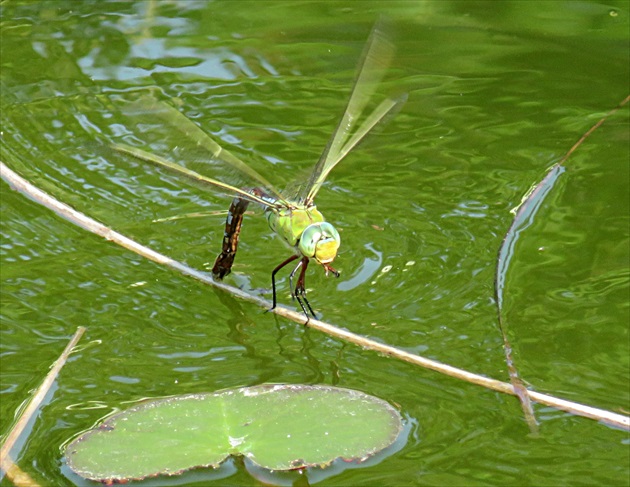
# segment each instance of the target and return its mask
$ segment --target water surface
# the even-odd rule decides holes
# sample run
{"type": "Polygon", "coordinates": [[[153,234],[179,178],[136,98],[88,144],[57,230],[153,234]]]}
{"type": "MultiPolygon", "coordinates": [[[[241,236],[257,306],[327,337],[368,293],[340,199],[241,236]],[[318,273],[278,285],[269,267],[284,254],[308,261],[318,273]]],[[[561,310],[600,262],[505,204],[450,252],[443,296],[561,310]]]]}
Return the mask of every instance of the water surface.
{"type": "MultiPolygon", "coordinates": [[[[129,124],[115,102],[149,92],[169,101],[282,189],[305,178],[328,140],[347,99],[359,55],[376,17],[386,13],[394,27],[397,55],[375,101],[390,93],[409,93],[402,111],[334,170],[317,199],[318,207],[341,232],[340,279],[326,278],[314,264],[307,281],[310,301],[325,321],[458,367],[505,381],[507,377],[493,299],[493,281],[498,247],[524,194],[599,118],[628,95],[628,5],[624,2],[450,2],[178,2],[84,3],[60,2],[12,2],[2,6],[1,160],[50,194],[144,244],[199,269],[208,269],[219,249],[229,197],[184,184],[167,174],[107,151],[107,144],[128,137],[129,124]]],[[[548,408],[536,407],[542,436],[530,438],[517,401],[341,343],[164,269],[66,222],[2,184],[2,308],[1,432],[5,435],[22,403],[39,383],[78,325],[88,327],[82,348],[65,367],[17,457],[18,463],[46,486],[79,483],[62,469],[62,444],[109,413],[144,398],[274,382],[332,384],[361,390],[397,404],[414,429],[409,442],[399,453],[370,468],[348,470],[322,483],[330,485],[627,485],[628,434],[548,408]]],[[[567,162],[567,169],[517,242],[506,279],[505,315],[519,370],[532,389],[617,412],[630,410],[628,324],[629,270],[628,108],[605,123],[567,162]]],[[[259,213],[247,215],[235,269],[228,282],[256,292],[269,291],[271,269],[289,255],[259,213]]],[[[152,130],[138,135],[177,157],[181,142],[172,132],[152,130]]],[[[215,485],[256,484],[239,466],[215,485]]],[[[240,185],[238,176],[217,165],[215,175],[240,185]]],[[[291,307],[287,280],[280,282],[280,300],[291,307]]]]}

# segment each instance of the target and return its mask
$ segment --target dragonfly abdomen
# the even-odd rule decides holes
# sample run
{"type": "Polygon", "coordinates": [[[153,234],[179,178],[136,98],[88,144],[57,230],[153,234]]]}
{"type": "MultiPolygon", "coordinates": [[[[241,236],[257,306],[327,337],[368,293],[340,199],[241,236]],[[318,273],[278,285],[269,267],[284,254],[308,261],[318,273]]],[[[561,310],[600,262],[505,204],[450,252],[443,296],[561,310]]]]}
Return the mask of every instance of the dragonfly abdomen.
{"type": "Polygon", "coordinates": [[[249,203],[249,201],[236,196],[233,200],[228,211],[228,215],[226,219],[225,230],[222,245],[222,250],[216,260],[212,269],[213,276],[218,279],[222,279],[230,273],[235,257],[237,250],[243,218],[249,203]]]}
{"type": "MultiPolygon", "coordinates": [[[[221,252],[215,261],[212,271],[214,277],[220,280],[227,276],[231,271],[237,250],[243,218],[250,201],[244,198],[237,197],[233,199],[227,214],[221,252]]],[[[242,190],[272,205],[276,201],[260,188],[252,188],[242,190]]]]}

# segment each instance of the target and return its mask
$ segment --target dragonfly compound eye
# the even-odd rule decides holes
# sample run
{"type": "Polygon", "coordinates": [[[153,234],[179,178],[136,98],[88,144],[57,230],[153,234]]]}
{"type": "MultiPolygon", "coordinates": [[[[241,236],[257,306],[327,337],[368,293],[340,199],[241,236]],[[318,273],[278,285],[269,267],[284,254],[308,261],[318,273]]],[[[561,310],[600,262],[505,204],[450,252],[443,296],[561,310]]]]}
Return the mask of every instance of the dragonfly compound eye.
{"type": "Polygon", "coordinates": [[[304,231],[300,239],[299,248],[303,255],[314,258],[319,264],[329,263],[333,261],[337,254],[337,251],[340,245],[340,237],[336,229],[330,223],[324,222],[309,225],[304,231]]]}

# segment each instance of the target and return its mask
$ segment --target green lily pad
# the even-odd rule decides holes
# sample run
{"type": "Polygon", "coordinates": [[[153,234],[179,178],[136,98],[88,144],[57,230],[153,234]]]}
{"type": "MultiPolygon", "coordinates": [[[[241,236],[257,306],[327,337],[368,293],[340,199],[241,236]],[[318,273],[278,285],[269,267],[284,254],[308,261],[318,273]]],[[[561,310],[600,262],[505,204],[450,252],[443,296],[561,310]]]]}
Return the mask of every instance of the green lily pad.
{"type": "Polygon", "coordinates": [[[258,466],[271,470],[285,471],[309,467],[325,467],[338,457],[348,461],[362,461],[391,445],[402,431],[402,421],[398,412],[385,401],[354,390],[325,386],[289,385],[261,385],[205,394],[194,394],[147,401],[110,417],[95,428],[84,433],[69,444],[65,453],[68,466],[76,473],[85,478],[104,482],[138,480],[157,475],[176,475],[196,467],[218,467],[229,455],[242,455],[258,466]]]}

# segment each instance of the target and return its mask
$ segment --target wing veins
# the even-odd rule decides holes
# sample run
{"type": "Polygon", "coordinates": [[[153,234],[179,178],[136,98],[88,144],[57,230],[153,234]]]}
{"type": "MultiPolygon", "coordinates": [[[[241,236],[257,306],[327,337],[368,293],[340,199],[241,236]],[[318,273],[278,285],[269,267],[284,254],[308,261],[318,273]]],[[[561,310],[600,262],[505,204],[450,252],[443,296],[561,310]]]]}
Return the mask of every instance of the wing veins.
{"type": "MultiPolygon", "coordinates": [[[[232,166],[250,178],[257,181],[279,201],[283,203],[288,204],[280,192],[265,178],[243,161],[225,149],[186,116],[173,107],[150,97],[143,97],[129,104],[125,109],[127,113],[137,111],[150,116],[156,116],[171,127],[181,132],[199,147],[209,151],[212,159],[222,161],[232,166]]],[[[207,179],[220,183],[221,187],[234,187],[208,177],[207,179]]]]}
{"type": "MultiPolygon", "coordinates": [[[[330,172],[341,160],[393,106],[386,111],[360,135],[354,144],[344,144],[361,115],[370,98],[374,93],[378,84],[382,79],[394,53],[394,47],[381,28],[378,23],[373,29],[363,52],[358,71],[347,105],[342,116],[329,141],[321,155],[315,167],[307,185],[302,192],[301,199],[305,204],[311,203],[330,172]]],[[[367,125],[367,119],[356,133],[359,134],[367,125]]],[[[374,116],[381,108],[381,104],[368,119],[374,116]]],[[[358,136],[356,134],[351,140],[358,136]]]]}
{"type": "Polygon", "coordinates": [[[275,205],[264,199],[256,196],[244,190],[203,175],[151,153],[138,148],[121,144],[112,144],[112,148],[117,151],[155,165],[194,182],[199,183],[203,185],[208,184],[237,194],[241,197],[250,201],[261,204],[266,207],[277,207],[283,205],[275,205]]]}
{"type": "Polygon", "coordinates": [[[399,103],[399,101],[389,98],[381,103],[364,121],[354,134],[340,150],[335,159],[331,159],[328,165],[326,166],[316,182],[311,189],[307,197],[307,201],[312,201],[324,182],[330,172],[342,159],[346,157],[353,148],[399,103]]]}

